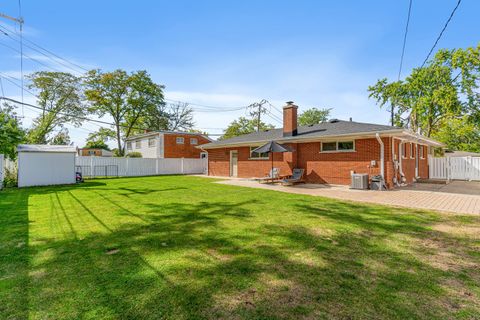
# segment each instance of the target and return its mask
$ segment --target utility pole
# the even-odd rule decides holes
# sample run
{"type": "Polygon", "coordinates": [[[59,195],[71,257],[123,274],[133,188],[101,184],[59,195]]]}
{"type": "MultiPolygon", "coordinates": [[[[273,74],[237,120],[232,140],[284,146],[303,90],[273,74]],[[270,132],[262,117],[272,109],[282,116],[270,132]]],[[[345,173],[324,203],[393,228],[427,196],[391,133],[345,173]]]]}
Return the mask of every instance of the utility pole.
{"type": "Polygon", "coordinates": [[[393,103],[392,102],[391,109],[391,126],[394,126],[394,109],[395,107],[393,103]]]}
{"type": "Polygon", "coordinates": [[[249,112],[250,116],[255,119],[256,117],[257,131],[258,132],[260,132],[261,115],[267,113],[267,108],[263,106],[269,102],[263,98],[260,102],[256,102],[251,104],[246,108],[250,110],[249,112]]]}

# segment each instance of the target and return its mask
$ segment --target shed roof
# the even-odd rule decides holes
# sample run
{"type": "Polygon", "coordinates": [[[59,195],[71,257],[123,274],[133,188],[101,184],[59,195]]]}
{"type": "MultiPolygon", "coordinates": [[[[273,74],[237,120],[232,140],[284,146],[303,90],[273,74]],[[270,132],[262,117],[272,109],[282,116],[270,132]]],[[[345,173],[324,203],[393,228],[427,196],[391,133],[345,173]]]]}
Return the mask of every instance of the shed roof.
{"type": "Polygon", "coordinates": [[[30,144],[22,144],[17,146],[17,151],[20,152],[35,152],[56,153],[76,153],[76,147],[63,145],[50,145],[30,144]]]}

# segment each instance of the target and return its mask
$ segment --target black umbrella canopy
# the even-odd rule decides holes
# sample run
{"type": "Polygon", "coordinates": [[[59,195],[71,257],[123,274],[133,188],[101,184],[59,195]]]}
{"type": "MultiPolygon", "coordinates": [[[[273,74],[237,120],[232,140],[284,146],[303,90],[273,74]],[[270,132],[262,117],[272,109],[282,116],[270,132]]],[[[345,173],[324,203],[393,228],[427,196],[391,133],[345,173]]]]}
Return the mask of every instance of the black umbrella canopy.
{"type": "Polygon", "coordinates": [[[278,143],[274,141],[270,141],[264,145],[252,150],[252,152],[259,153],[268,153],[277,152],[281,153],[286,152],[291,152],[291,151],[288,147],[278,143]]]}

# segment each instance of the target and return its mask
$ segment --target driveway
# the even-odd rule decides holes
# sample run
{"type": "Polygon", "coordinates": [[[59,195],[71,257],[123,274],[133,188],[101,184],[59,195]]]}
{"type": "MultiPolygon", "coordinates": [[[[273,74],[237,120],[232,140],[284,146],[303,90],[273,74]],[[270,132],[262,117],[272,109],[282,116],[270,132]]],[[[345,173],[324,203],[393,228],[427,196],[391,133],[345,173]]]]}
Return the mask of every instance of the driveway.
{"type": "Polygon", "coordinates": [[[410,208],[442,211],[459,214],[480,214],[480,182],[454,181],[447,185],[417,183],[415,185],[388,191],[354,190],[349,189],[348,186],[337,186],[314,184],[302,184],[295,186],[282,186],[278,184],[261,184],[255,181],[244,179],[221,180],[217,183],[239,186],[273,190],[292,193],[320,196],[337,199],[355,201],[410,208]]]}

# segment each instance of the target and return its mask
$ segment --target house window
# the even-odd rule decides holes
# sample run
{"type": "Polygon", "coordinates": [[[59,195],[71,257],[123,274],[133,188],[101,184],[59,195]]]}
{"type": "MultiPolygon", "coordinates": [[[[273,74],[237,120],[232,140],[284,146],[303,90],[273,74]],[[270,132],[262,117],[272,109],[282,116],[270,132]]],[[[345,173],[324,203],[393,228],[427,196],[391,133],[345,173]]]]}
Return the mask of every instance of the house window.
{"type": "Polygon", "coordinates": [[[156,139],[154,138],[149,138],[148,141],[148,146],[151,147],[155,147],[156,141],[156,139]]]}
{"type": "Polygon", "coordinates": [[[410,143],[410,158],[414,159],[413,158],[415,157],[415,153],[414,144],[412,143],[410,143]]]}
{"type": "Polygon", "coordinates": [[[127,142],[127,150],[132,150],[132,142],[127,142]]]}
{"type": "Polygon", "coordinates": [[[267,153],[260,153],[251,152],[257,148],[258,147],[250,147],[250,159],[269,159],[269,154],[267,153]]]}
{"type": "Polygon", "coordinates": [[[407,145],[408,144],[404,143],[402,145],[402,158],[407,158],[407,145]]]}
{"type": "Polygon", "coordinates": [[[193,145],[197,145],[198,143],[198,139],[196,138],[190,138],[190,144],[193,145]]]}
{"type": "Polygon", "coordinates": [[[350,152],[355,150],[355,145],[353,140],[348,141],[325,142],[321,142],[321,152],[350,152]]]}
{"type": "Polygon", "coordinates": [[[137,140],[135,143],[135,147],[136,149],[140,149],[141,147],[141,140],[137,140]]]}
{"type": "Polygon", "coordinates": [[[89,150],[88,153],[90,156],[93,155],[95,155],[95,151],[93,150],[89,150]]]}
{"type": "Polygon", "coordinates": [[[423,145],[420,145],[419,148],[419,154],[421,159],[424,159],[425,157],[424,152],[425,150],[423,149],[425,149],[423,145]]]}
{"type": "Polygon", "coordinates": [[[176,144],[184,144],[184,138],[182,137],[176,137],[176,144]]]}

